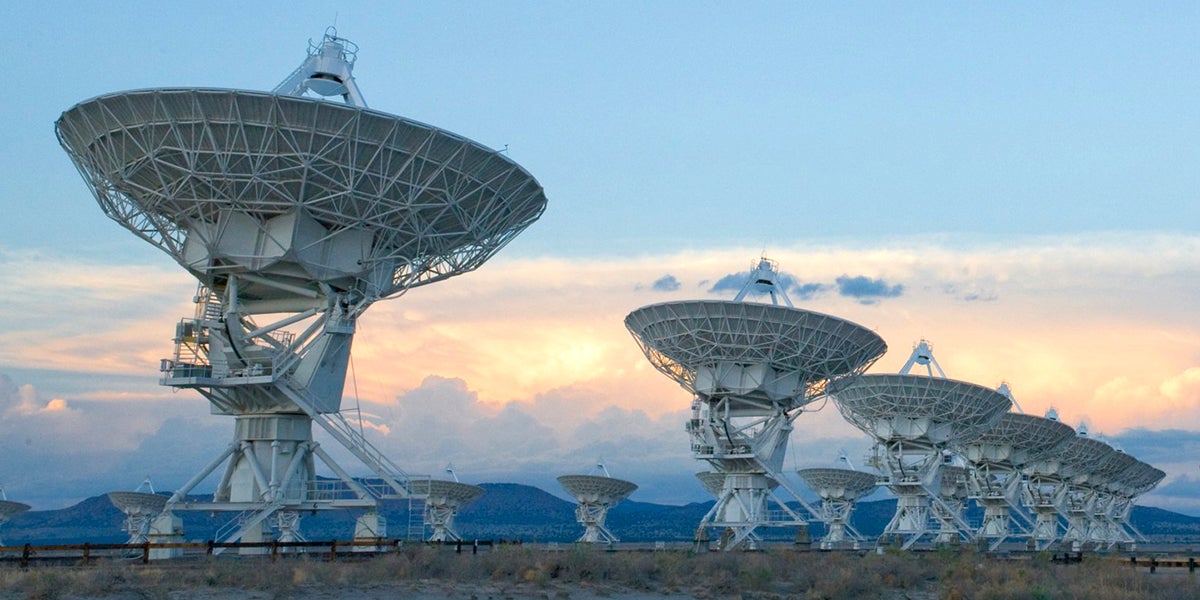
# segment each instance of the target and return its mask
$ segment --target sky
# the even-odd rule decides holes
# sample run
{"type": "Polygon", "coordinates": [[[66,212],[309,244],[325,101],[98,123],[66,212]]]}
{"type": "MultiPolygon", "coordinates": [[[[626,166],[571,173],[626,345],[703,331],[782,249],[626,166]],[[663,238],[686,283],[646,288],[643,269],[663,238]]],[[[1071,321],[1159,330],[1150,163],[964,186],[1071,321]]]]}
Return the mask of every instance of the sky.
{"type": "MultiPolygon", "coordinates": [[[[481,269],[375,305],[360,319],[343,408],[359,411],[374,443],[410,472],[440,475],[449,463],[465,482],[526,482],[565,497],[553,476],[585,471],[602,458],[612,474],[640,484],[632,499],[673,504],[705,500],[685,431],[690,395],[651,367],[622,325],[625,315],[646,303],[733,297],[732,284],[764,254],[779,262],[796,306],[846,318],[878,332],[890,347],[870,372],[895,372],[918,341],[927,338],[947,376],[992,387],[1007,381],[1023,411],[1040,415],[1050,408],[1169,474],[1141,503],[1200,515],[1200,152],[1200,7],[1191,3],[1005,3],[1001,5],[759,2],[217,3],[48,3],[10,8],[11,33],[0,40],[11,92],[0,97],[6,123],[0,173],[0,483],[9,497],[48,510],[150,478],[160,490],[178,487],[222,449],[233,433],[230,419],[211,415],[200,396],[157,386],[158,360],[170,354],[174,322],[191,313],[195,282],[166,256],[105,218],[54,137],[53,124],[64,109],[102,93],[149,87],[224,87],[270,90],[301,62],[308,43],[331,24],[360,47],[354,75],[371,108],[426,122],[505,151],[540,181],[550,202],[544,216],[481,269]]],[[[834,465],[841,450],[858,463],[871,443],[827,402],[797,419],[787,469],[834,465]]]]}

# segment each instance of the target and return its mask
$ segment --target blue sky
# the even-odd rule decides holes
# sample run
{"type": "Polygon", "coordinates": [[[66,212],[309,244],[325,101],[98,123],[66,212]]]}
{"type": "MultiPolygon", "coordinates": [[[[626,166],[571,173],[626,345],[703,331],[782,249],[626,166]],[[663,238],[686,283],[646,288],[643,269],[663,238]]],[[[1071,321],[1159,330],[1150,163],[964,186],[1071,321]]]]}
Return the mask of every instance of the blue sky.
{"type": "Polygon", "coordinates": [[[0,42],[11,63],[6,78],[17,87],[2,100],[10,122],[6,144],[12,149],[0,175],[6,213],[2,236],[16,245],[61,248],[81,234],[101,234],[106,245],[134,244],[118,230],[96,232],[87,196],[63,171],[71,168],[50,132],[59,113],[78,101],[109,91],[160,86],[272,87],[293,69],[306,43],[336,19],[339,32],[362,47],[356,72],[370,106],[450,129],[496,148],[504,147],[543,182],[553,202],[540,226],[521,238],[508,252],[557,255],[638,254],[706,247],[713,236],[770,247],[810,238],[872,239],[949,233],[989,237],[1122,230],[1198,231],[1200,207],[1193,199],[1200,184],[1200,53],[1197,49],[1200,8],[1190,3],[1009,3],[991,6],[931,3],[913,7],[875,3],[474,3],[89,3],[15,6],[14,31],[0,42]],[[44,214],[60,222],[55,231],[45,232],[44,214]]]}
{"type": "MultiPolygon", "coordinates": [[[[558,491],[544,473],[587,466],[604,453],[615,476],[642,477],[636,500],[702,500],[681,426],[687,395],[650,369],[620,325],[625,313],[651,301],[732,295],[716,284],[766,251],[796,280],[798,305],[850,318],[882,333],[892,349],[876,368],[896,370],[917,338],[930,337],[949,375],[991,385],[1008,380],[1027,411],[1056,407],[1071,424],[1084,420],[1140,449],[1200,430],[1200,186],[1200,7],[1193,3],[1030,3],[978,4],[605,2],[601,3],[50,2],[9,7],[10,34],[0,39],[9,91],[0,100],[7,120],[0,171],[0,311],[0,393],[14,460],[0,470],[8,494],[46,507],[140,482],[143,468],[169,489],[219,450],[232,425],[208,414],[203,400],[156,387],[157,358],[167,354],[172,323],[188,311],[193,282],[167,258],[104,218],[54,137],[53,121],[71,105],[101,93],[163,85],[271,89],[302,60],[307,43],[331,24],[361,48],[355,73],[369,106],[442,127],[508,153],[541,181],[551,202],[544,216],[482,270],[371,308],[355,346],[359,394],[386,447],[432,473],[452,459],[464,480],[517,479],[558,491]],[[543,441],[506,457],[507,471],[479,459],[490,447],[455,448],[440,437],[411,448],[404,439],[432,431],[405,418],[409,414],[505,447],[519,432],[543,441]],[[96,458],[83,469],[84,449],[39,444],[31,432],[86,440],[96,458]],[[423,413],[422,398],[458,407],[459,422],[423,413]],[[52,450],[61,473],[23,467],[52,450]]],[[[796,438],[795,466],[836,460],[837,447],[865,445],[860,434],[826,409],[796,438]]],[[[1200,514],[1195,464],[1176,456],[1168,468],[1175,495],[1151,497],[1155,504],[1200,514]]]]}

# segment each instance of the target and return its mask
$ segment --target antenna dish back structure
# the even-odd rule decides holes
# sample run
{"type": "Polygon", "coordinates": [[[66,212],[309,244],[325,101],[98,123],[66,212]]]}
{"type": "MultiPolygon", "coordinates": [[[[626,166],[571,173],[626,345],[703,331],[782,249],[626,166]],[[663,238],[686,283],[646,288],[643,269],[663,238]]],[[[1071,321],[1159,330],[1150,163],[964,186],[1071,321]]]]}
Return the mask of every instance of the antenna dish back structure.
{"type": "Polygon", "coordinates": [[[1086,437],[1086,432],[1081,428],[1075,437],[1070,439],[1056,453],[1057,462],[1047,466],[1057,467],[1051,475],[1042,477],[1054,486],[1052,493],[1056,509],[1066,522],[1066,531],[1057,536],[1076,550],[1081,550],[1083,545],[1089,541],[1095,495],[1088,483],[1095,480],[1092,467],[1107,463],[1113,451],[1109,446],[1097,440],[1086,437]]]}
{"type": "Polygon", "coordinates": [[[425,497],[424,524],[432,529],[428,541],[435,542],[458,541],[462,539],[453,527],[453,520],[462,507],[480,497],[485,491],[481,487],[455,481],[443,480],[414,481],[414,492],[425,497]]]}
{"type": "Polygon", "coordinates": [[[1163,472],[1099,440],[1081,434],[1071,439],[1053,454],[1030,470],[1030,480],[1037,480],[1037,486],[1030,486],[1044,505],[1049,504],[1067,521],[1066,531],[1060,537],[1058,528],[1045,531],[1045,538],[1052,540],[1060,539],[1073,550],[1081,550],[1085,547],[1109,548],[1117,544],[1134,544],[1143,537],[1128,521],[1136,498],[1154,487],[1165,476],[1163,472]]]}
{"type": "Polygon", "coordinates": [[[939,501],[931,505],[931,514],[938,527],[934,540],[935,544],[943,545],[959,543],[963,531],[958,523],[962,520],[966,501],[970,496],[970,470],[962,466],[943,464],[940,468],[940,481],[936,492],[939,501]]]}
{"type": "Polygon", "coordinates": [[[152,520],[162,512],[168,500],[167,496],[153,493],[134,491],[114,491],[107,494],[111,503],[123,513],[125,517],[122,529],[130,535],[126,544],[140,544],[148,541],[152,520]]]}
{"type": "Polygon", "coordinates": [[[707,492],[718,498],[721,496],[725,481],[725,476],[720,473],[709,471],[702,471],[695,474],[707,492]]]}
{"type": "Polygon", "coordinates": [[[988,540],[993,551],[1006,539],[1015,534],[1034,535],[1038,528],[1035,521],[1020,505],[1025,480],[1022,469],[1052,452],[1073,437],[1074,429],[1060,422],[1032,415],[1011,412],[1003,414],[992,428],[960,444],[958,451],[972,466],[971,476],[972,495],[984,508],[984,520],[975,537],[988,540]]]}
{"type": "MultiPolygon", "coordinates": [[[[26,512],[32,508],[27,504],[8,500],[3,495],[3,490],[0,488],[0,526],[10,521],[13,517],[26,512]]],[[[4,545],[1,540],[0,545],[4,545]]]]}
{"type": "Polygon", "coordinates": [[[638,486],[632,482],[600,475],[564,475],[556,478],[560,484],[577,502],[576,516],[579,523],[585,527],[585,532],[576,542],[614,544],[620,540],[605,526],[607,511],[634,492],[638,486]]]}
{"type": "MultiPolygon", "coordinates": [[[[843,416],[854,425],[876,439],[875,462],[884,474],[885,483],[897,498],[896,512],[884,531],[883,538],[904,537],[904,548],[910,548],[927,534],[935,533],[930,527],[931,507],[938,519],[953,519],[964,537],[973,530],[938,493],[943,464],[952,446],[979,435],[990,428],[1011,405],[1008,399],[991,388],[951,379],[902,373],[898,374],[872,374],[836,381],[830,385],[829,391],[843,416]]],[[[915,351],[909,365],[919,363],[917,352],[928,345],[922,343],[915,351]]]]}
{"type": "Polygon", "coordinates": [[[760,260],[738,298],[744,298],[749,290],[770,291],[774,305],[744,301],[683,301],[649,305],[631,312],[624,323],[651,364],[693,394],[692,417],[687,424],[694,457],[726,477],[718,502],[700,524],[697,537],[709,526],[731,529],[735,534],[724,547],[757,546],[759,526],[804,526],[808,521],[785,503],[776,501],[784,518],[770,517],[766,507],[774,486],[783,486],[799,504],[814,513],[801,496],[782,478],[783,462],[793,421],[806,406],[822,394],[828,381],[860,373],[886,351],[886,344],[875,332],[835,317],[791,307],[773,262],[760,260]]]}
{"type": "Polygon", "coordinates": [[[856,550],[862,541],[861,535],[850,525],[850,518],[857,500],[873,492],[877,486],[876,475],[869,473],[846,469],[828,468],[806,468],[798,471],[798,475],[815,491],[822,500],[820,517],[826,526],[826,533],[820,541],[820,548],[826,550],[841,547],[848,544],[856,550]]]}
{"type": "MultiPolygon", "coordinates": [[[[409,476],[379,451],[339,411],[356,320],[373,302],[476,269],[541,215],[547,202],[541,186],[529,173],[504,155],[458,135],[408,119],[365,108],[353,78],[354,46],[331,32],[275,93],[229,89],[161,88],[106,94],[70,107],[56,122],[56,134],[106,215],[158,248],[199,280],[195,313],[176,324],[174,356],[162,361],[162,385],[197,391],[210,402],[213,413],[235,418],[234,441],[170,499],[156,533],[163,541],[181,539],[180,522],[170,511],[186,509],[243,513],[241,524],[222,541],[270,539],[267,518],[272,518],[280,540],[299,539],[299,512],[335,508],[366,508],[368,520],[376,518],[379,499],[413,497],[409,476]],[[364,485],[334,461],[311,436],[314,421],[369,469],[374,483],[364,485]],[[218,469],[223,473],[212,502],[194,503],[185,498],[196,485],[218,469]],[[318,461],[339,478],[334,484],[315,478],[318,461]],[[300,96],[307,91],[345,98],[345,104],[300,96]]],[[[364,526],[382,536],[379,526],[364,526]]]]}

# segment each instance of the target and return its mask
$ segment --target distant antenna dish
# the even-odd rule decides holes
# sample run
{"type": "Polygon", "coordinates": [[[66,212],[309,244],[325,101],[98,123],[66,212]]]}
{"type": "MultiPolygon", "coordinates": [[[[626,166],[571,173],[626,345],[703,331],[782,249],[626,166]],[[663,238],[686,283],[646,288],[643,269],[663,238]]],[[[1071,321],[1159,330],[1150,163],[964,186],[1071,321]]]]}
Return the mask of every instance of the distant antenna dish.
{"type": "Polygon", "coordinates": [[[647,305],[627,315],[625,325],[651,364],[694,395],[692,417],[687,425],[694,456],[727,478],[717,502],[701,523],[700,530],[710,526],[733,531],[722,548],[757,547],[759,540],[755,530],[761,526],[805,526],[808,520],[787,503],[775,500],[779,514],[766,510],[773,488],[782,486],[805,511],[815,515],[815,510],[783,477],[783,463],[792,421],[824,391],[828,381],[861,373],[887,350],[880,336],[854,323],[819,313],[794,308],[778,283],[777,271],[773,262],[762,258],[735,301],[686,301],[647,305]],[[753,288],[770,292],[772,304],[741,301],[753,288]]]}
{"type": "Polygon", "coordinates": [[[453,520],[462,507],[480,497],[484,492],[483,488],[454,481],[438,480],[414,481],[414,492],[420,495],[426,495],[424,517],[425,525],[431,528],[432,533],[427,540],[433,542],[458,541],[462,539],[453,527],[453,520]]]}
{"type": "MultiPolygon", "coordinates": [[[[871,374],[833,382],[828,390],[843,416],[852,424],[875,438],[882,470],[889,489],[898,497],[896,513],[883,532],[885,540],[894,536],[905,538],[904,547],[910,548],[925,536],[931,534],[942,536],[946,532],[931,530],[931,517],[952,519],[963,538],[974,531],[957,510],[940,497],[938,490],[944,464],[944,453],[952,446],[979,435],[990,428],[1012,404],[995,390],[945,377],[903,374],[871,374]]],[[[917,364],[936,365],[927,343],[922,339],[905,369],[917,364]]]]}
{"type": "Polygon", "coordinates": [[[122,530],[127,532],[129,536],[126,544],[139,544],[147,542],[152,520],[162,512],[168,500],[168,496],[151,493],[132,491],[114,491],[108,493],[108,498],[125,516],[122,530]]]}
{"type": "Polygon", "coordinates": [[[527,171],[504,155],[458,135],[408,119],[367,109],[351,73],[358,48],[331,29],[310,51],[303,64],[272,93],[230,89],[166,88],[113,93],[87,100],[65,111],[56,123],[56,135],[106,214],[141,238],[158,247],[199,280],[195,313],[176,326],[174,355],[162,361],[160,383],[179,389],[195,389],[211,403],[213,413],[235,417],[235,440],[170,498],[160,525],[151,528],[156,541],[182,541],[182,524],[172,510],[226,511],[239,514],[239,522],[222,541],[300,540],[299,517],[306,511],[341,508],[366,509],[359,529],[381,536],[378,503],[386,498],[413,498],[409,476],[377,449],[339,411],[357,318],[374,302],[476,269],[540,216],[547,203],[542,187],[527,171]],[[363,485],[333,460],[311,436],[314,421],[372,471],[379,485],[363,485]],[[211,502],[190,502],[187,495],[212,473],[223,473],[211,502]],[[315,485],[318,462],[338,477],[337,482],[315,485]],[[345,99],[343,104],[301,96],[308,92],[345,99]]]}
{"type": "Polygon", "coordinates": [[[1021,507],[1021,497],[1025,494],[1023,468],[1050,454],[1073,438],[1074,431],[1063,423],[1031,415],[1015,413],[1004,413],[992,428],[980,435],[964,441],[959,448],[959,453],[973,465],[971,481],[974,496],[984,508],[984,520],[974,537],[990,541],[990,550],[994,551],[1013,534],[1032,535],[1033,531],[1024,529],[1024,524],[1035,522],[1021,507]]]}
{"type": "Polygon", "coordinates": [[[721,497],[725,481],[725,475],[720,473],[709,471],[702,471],[695,474],[707,492],[717,498],[721,497]]]}
{"type": "Polygon", "coordinates": [[[560,484],[577,502],[576,516],[579,523],[585,527],[585,532],[576,542],[614,544],[620,540],[605,526],[607,511],[634,492],[638,486],[628,481],[597,475],[564,475],[557,478],[560,484]]]}
{"type": "Polygon", "coordinates": [[[815,491],[822,500],[821,509],[821,520],[826,524],[826,534],[820,541],[820,548],[824,550],[834,549],[847,545],[856,549],[862,541],[862,537],[849,523],[855,504],[858,500],[874,491],[877,484],[875,474],[851,470],[827,468],[808,468],[798,471],[798,475],[815,491]]]}
{"type": "MultiPolygon", "coordinates": [[[[31,509],[30,505],[5,499],[0,500],[0,525],[7,523],[14,517],[31,509]]],[[[4,545],[1,540],[0,545],[4,545]]]]}

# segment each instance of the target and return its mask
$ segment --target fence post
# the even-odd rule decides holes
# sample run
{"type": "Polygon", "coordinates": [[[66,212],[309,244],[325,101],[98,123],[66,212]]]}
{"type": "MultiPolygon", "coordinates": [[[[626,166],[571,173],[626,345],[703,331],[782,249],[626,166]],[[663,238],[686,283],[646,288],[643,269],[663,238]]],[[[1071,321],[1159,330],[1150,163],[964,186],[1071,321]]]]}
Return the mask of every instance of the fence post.
{"type": "Polygon", "coordinates": [[[332,540],[330,547],[330,560],[337,560],[337,548],[338,544],[337,540],[332,540]]]}
{"type": "Polygon", "coordinates": [[[142,564],[148,564],[149,562],[150,548],[150,544],[148,541],[143,543],[142,564]]]}
{"type": "Polygon", "coordinates": [[[26,543],[23,548],[21,563],[22,568],[28,567],[29,559],[32,553],[32,548],[30,543],[26,543]]]}
{"type": "Polygon", "coordinates": [[[206,543],[206,556],[211,557],[214,552],[214,548],[215,540],[208,540],[206,543]]]}
{"type": "Polygon", "coordinates": [[[1152,557],[1150,561],[1150,573],[1155,573],[1158,565],[1158,562],[1157,557],[1152,557]]]}
{"type": "Polygon", "coordinates": [[[87,566],[90,561],[90,554],[91,544],[86,542],[83,545],[83,552],[82,561],[83,565],[87,566]]]}

